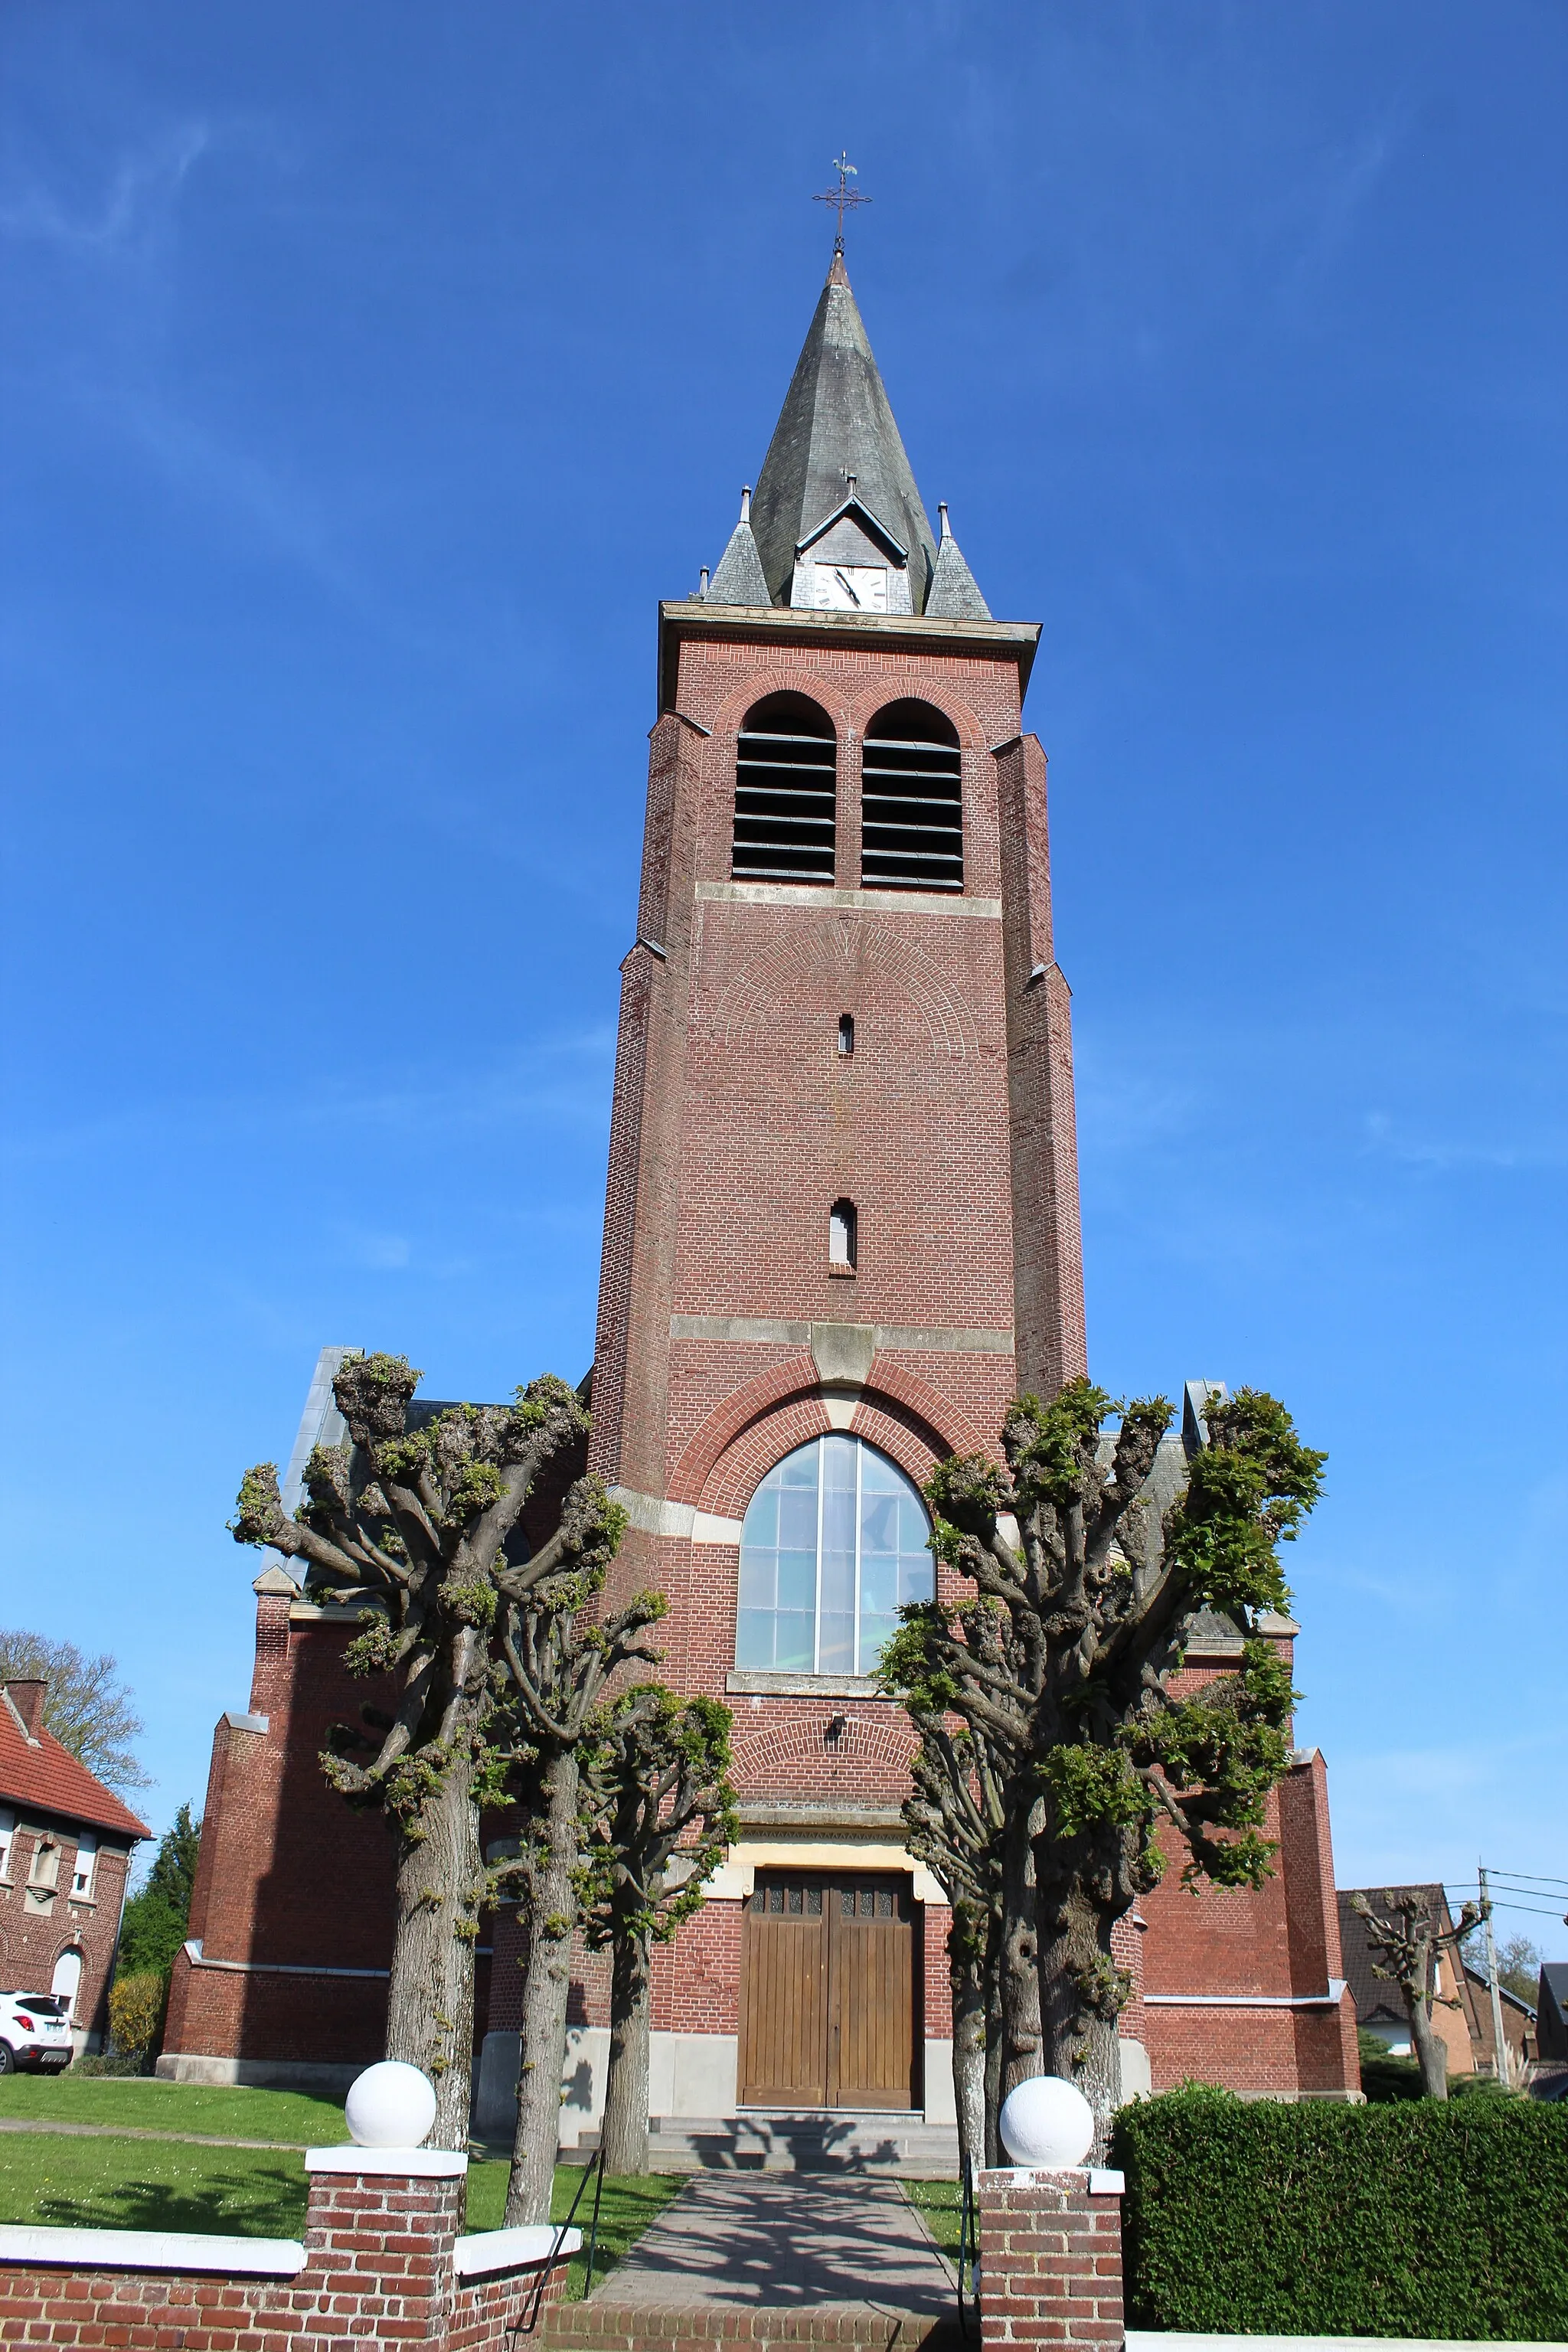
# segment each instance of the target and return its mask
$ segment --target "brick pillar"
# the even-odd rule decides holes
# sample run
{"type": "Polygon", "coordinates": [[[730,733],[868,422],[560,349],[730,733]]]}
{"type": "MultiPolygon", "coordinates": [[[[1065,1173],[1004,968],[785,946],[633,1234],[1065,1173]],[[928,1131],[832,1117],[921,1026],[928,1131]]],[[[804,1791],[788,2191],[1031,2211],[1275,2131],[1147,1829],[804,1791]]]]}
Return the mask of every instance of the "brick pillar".
{"type": "Polygon", "coordinates": [[[1119,2347],[1125,2342],[1121,2225],[1121,2172],[1076,2169],[1056,2171],[997,2168],[977,2175],[983,2352],[1004,2347],[1077,2345],[1119,2347]]]}
{"type": "Polygon", "coordinates": [[[456,2288],[453,2250],[466,2221],[466,2155],[429,2149],[383,2149],[350,2147],[307,2150],[309,2193],[305,2239],[307,2263],[295,2284],[290,2352],[329,2352],[353,2335],[378,2344],[417,2343],[438,2352],[449,2339],[456,2288]]]}

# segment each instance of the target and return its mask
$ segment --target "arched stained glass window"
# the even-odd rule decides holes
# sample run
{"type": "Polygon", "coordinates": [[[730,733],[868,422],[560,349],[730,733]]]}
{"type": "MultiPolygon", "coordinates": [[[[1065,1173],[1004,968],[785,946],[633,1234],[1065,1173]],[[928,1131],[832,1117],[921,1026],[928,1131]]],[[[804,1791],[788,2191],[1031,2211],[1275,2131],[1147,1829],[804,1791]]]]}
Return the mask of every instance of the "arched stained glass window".
{"type": "Polygon", "coordinates": [[[738,1668],[803,1674],[869,1675],[873,1670],[903,1604],[934,1597],[934,1561],[929,1548],[931,1520],[917,1487],[892,1461],[854,1435],[831,1432],[790,1454],[764,1476],[747,1508],[742,1542],[736,1661],[738,1668]]]}

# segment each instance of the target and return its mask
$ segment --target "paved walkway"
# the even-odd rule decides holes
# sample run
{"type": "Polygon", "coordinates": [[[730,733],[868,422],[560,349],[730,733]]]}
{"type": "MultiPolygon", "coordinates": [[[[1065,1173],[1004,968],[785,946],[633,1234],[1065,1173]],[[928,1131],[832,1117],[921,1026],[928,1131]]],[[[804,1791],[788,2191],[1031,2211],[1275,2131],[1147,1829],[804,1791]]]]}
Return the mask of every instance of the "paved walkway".
{"type": "Polygon", "coordinates": [[[695,2176],[590,2298],[609,2305],[794,2306],[829,2305],[865,2312],[892,2310],[942,2317],[954,2311],[954,2274],[919,2215],[895,2181],[861,2176],[834,2180],[818,2176],[707,2173],[695,2176]]]}
{"type": "Polygon", "coordinates": [[[0,2133],[44,2134],[91,2137],[268,2150],[303,2152],[308,2143],[291,2143],[207,2134],[184,2133],[109,2124],[97,2124],[24,2116],[0,2118],[0,2133]]]}

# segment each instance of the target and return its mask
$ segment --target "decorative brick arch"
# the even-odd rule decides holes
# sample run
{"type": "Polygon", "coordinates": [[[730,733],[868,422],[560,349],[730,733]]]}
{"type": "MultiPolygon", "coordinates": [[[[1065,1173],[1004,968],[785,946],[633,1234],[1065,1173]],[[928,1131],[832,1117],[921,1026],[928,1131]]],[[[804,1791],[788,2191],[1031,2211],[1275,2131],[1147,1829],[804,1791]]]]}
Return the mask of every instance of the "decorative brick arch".
{"type": "Polygon", "coordinates": [[[948,719],[956,730],[963,753],[983,753],[989,749],[988,737],[970,705],[949,687],[945,680],[922,674],[903,683],[902,690],[893,690],[900,684],[896,675],[884,676],[860,689],[848,704],[847,724],[862,741],[868,726],[879,711],[896,702],[908,700],[926,702],[948,719]]]}
{"type": "Polygon", "coordinates": [[[796,694],[821,709],[832,723],[840,748],[852,730],[853,701],[836,689],[839,682],[828,672],[778,665],[747,672],[733,692],[725,698],[714,714],[712,740],[731,749],[746,713],[759,702],[776,693],[796,694]]]}
{"type": "Polygon", "coordinates": [[[978,1025],[970,1001],[922,948],[887,922],[847,921],[829,908],[816,922],[768,944],[731,978],[708,1018],[715,1040],[728,1052],[743,1052],[777,1031],[782,1018],[824,1033],[842,1009],[846,991],[869,985],[881,995],[894,990],[909,1003],[936,1059],[963,1060],[979,1053],[978,1025]]]}
{"type": "Polygon", "coordinates": [[[900,1802],[910,1787],[910,1761],[916,1743],[913,1728],[903,1713],[888,1710],[886,1721],[845,1713],[843,1708],[826,1699],[816,1710],[738,1743],[732,1774],[742,1799],[756,1801],[773,1795],[795,1798],[840,1795],[847,1780],[871,1801],[900,1802]]]}
{"type": "MultiPolygon", "coordinates": [[[[813,1358],[804,1351],[744,1387],[711,1414],[687,1446],[668,1486],[669,1497],[721,1517],[741,1517],[762,1478],[784,1455],[830,1428],[813,1358]]],[[[919,1486],[924,1483],[936,1461],[952,1453],[994,1453],[972,1424],[926,1381],[877,1359],[856,1409],[851,1430],[893,1459],[919,1486]]]]}
{"type": "Polygon", "coordinates": [[[936,1461],[953,1454],[978,1454],[997,1461],[1000,1457],[994,1439],[988,1441],[971,1422],[928,1381],[879,1356],[873,1360],[870,1378],[857,1412],[853,1427],[908,1467],[899,1445],[912,1444],[924,1450],[925,1461],[918,1478],[921,1484],[936,1461]]]}
{"type": "Polygon", "coordinates": [[[686,1446],[669,1479],[667,1491],[670,1501],[716,1509],[707,1499],[720,1460],[758,1423],[783,1407],[814,1404],[817,1419],[795,1443],[828,1426],[818,1392],[818,1373],[809,1350],[794,1354],[773,1370],[748,1382],[712,1412],[686,1446]]]}

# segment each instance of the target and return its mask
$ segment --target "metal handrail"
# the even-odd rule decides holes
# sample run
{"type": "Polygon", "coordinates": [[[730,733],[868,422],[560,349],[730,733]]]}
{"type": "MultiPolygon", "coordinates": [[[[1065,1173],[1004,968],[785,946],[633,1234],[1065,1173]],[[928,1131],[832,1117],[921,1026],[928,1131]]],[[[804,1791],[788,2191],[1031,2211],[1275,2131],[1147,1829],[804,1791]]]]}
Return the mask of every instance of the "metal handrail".
{"type": "Polygon", "coordinates": [[[584,2168],[564,2221],[557,2226],[555,2240],[547,2261],[541,2270],[525,2318],[513,2324],[508,2334],[509,2350],[518,2337],[532,2334],[536,2329],[543,2296],[551,2273],[559,2259],[565,2236],[572,2227],[590,2177],[596,2180],[584,2282],[580,2299],[585,2299],[591,2286],[595,2255],[605,2166],[605,2149],[603,2138],[589,2166],[584,2168]]]}

